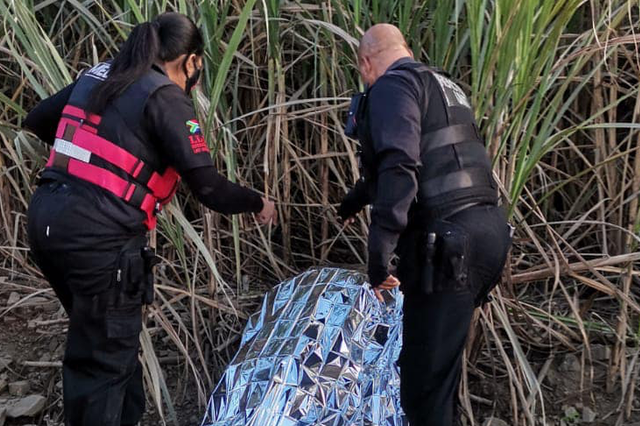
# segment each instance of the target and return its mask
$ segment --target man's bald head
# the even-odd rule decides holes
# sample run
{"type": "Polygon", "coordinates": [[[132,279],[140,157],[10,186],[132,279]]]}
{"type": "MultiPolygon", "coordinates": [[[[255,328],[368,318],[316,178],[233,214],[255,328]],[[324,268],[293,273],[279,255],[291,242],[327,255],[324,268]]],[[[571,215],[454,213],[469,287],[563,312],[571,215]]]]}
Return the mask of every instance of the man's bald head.
{"type": "Polygon", "coordinates": [[[389,24],[376,24],[366,32],[360,42],[358,52],[359,57],[368,56],[374,56],[386,54],[390,52],[405,51],[408,55],[409,48],[401,32],[396,26],[389,24]]]}
{"type": "Polygon", "coordinates": [[[387,69],[392,63],[401,58],[413,56],[401,32],[396,26],[389,24],[376,24],[366,32],[360,42],[358,50],[358,62],[360,71],[365,82],[370,85],[374,83],[387,69]]]}

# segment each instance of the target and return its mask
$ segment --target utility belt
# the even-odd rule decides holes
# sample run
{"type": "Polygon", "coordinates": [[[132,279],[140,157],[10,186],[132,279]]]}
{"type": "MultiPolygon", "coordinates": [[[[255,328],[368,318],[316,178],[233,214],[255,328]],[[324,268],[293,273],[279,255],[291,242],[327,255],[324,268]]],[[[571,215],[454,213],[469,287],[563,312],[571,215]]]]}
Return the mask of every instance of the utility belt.
{"type": "Polygon", "coordinates": [[[468,287],[467,283],[469,275],[469,240],[467,235],[461,227],[445,220],[434,220],[421,237],[419,253],[424,257],[420,263],[422,267],[420,281],[420,286],[423,293],[430,294],[436,291],[441,291],[445,288],[437,288],[444,285],[453,290],[462,290],[468,287]]]}
{"type": "MultiPolygon", "coordinates": [[[[421,291],[426,294],[442,291],[469,291],[477,283],[470,283],[470,256],[472,248],[469,234],[461,225],[444,219],[435,219],[420,234],[418,244],[418,260],[417,264],[421,266],[419,281],[421,291]]],[[[508,235],[510,246],[514,233],[514,227],[507,223],[505,231],[508,235]]],[[[490,291],[496,283],[482,283],[487,288],[475,288],[476,291],[490,291]]]]}
{"type": "Polygon", "coordinates": [[[155,250],[146,244],[146,237],[142,236],[138,236],[127,242],[119,254],[115,271],[114,270],[113,285],[114,305],[119,305],[121,298],[125,297],[133,302],[147,305],[153,303],[154,297],[154,276],[153,267],[160,262],[160,258],[155,255],[155,250]]]}

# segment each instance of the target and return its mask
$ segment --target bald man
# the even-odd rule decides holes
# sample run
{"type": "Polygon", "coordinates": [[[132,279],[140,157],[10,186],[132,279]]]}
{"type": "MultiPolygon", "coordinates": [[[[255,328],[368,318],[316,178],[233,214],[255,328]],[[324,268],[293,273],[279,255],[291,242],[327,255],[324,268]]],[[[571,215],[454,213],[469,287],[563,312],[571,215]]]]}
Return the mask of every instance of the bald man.
{"type": "Polygon", "coordinates": [[[362,38],[358,54],[359,71],[368,88],[365,93],[354,96],[345,133],[360,140],[362,177],[342,202],[338,213],[348,225],[365,205],[373,204],[368,243],[368,271],[370,283],[382,302],[382,291],[400,285],[405,294],[403,347],[400,359],[402,405],[412,426],[449,426],[454,424],[457,391],[460,378],[462,354],[474,308],[481,304],[499,279],[511,241],[510,231],[504,213],[497,205],[498,199],[490,161],[478,133],[470,103],[461,88],[445,74],[415,61],[400,31],[392,25],[383,24],[372,27],[362,38]],[[399,258],[396,274],[390,272],[389,262],[394,250],[399,258]]]}

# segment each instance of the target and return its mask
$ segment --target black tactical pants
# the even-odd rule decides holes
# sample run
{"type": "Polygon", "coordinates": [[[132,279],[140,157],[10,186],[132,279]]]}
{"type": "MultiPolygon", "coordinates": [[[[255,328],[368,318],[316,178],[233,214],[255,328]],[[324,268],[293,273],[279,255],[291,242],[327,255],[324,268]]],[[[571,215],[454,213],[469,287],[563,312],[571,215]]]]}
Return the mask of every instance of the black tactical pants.
{"type": "Polygon", "coordinates": [[[140,267],[140,261],[131,261],[132,256],[125,254],[138,253],[146,243],[145,235],[130,236],[95,223],[100,214],[92,211],[92,203],[75,188],[66,183],[50,182],[38,188],[32,199],[28,214],[28,230],[32,256],[58,296],[70,319],[63,365],[63,384],[65,419],[67,426],[117,426],[138,424],[146,407],[142,379],[142,370],[139,360],[139,335],[142,325],[142,302],[140,281],[132,283],[143,271],[132,274],[130,269],[140,267]]]}
{"type": "MultiPolygon", "coordinates": [[[[400,277],[413,282],[402,282],[405,295],[403,328],[403,347],[400,359],[401,375],[401,393],[402,405],[411,426],[453,426],[455,418],[458,388],[462,364],[462,355],[474,309],[499,280],[510,244],[510,239],[505,216],[499,208],[488,206],[477,206],[464,211],[446,220],[457,225],[466,236],[469,243],[469,271],[467,285],[462,288],[451,280],[437,274],[439,282],[435,283],[434,293],[426,294],[419,289],[419,275],[415,272],[422,267],[418,259],[401,259],[398,272],[400,277]],[[404,267],[412,271],[400,271],[404,267]]],[[[403,253],[419,253],[419,249],[408,250],[403,253]]]]}

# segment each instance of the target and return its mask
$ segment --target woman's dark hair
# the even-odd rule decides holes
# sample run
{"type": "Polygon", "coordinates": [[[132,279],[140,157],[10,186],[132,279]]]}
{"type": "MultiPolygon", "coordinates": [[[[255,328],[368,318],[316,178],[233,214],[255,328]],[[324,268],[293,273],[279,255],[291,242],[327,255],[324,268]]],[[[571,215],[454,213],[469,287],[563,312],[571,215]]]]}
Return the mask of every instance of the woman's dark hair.
{"type": "Polygon", "coordinates": [[[199,30],[192,20],[183,14],[172,12],[167,12],[156,17],[153,21],[140,24],[134,28],[117,55],[112,61],[108,78],[96,85],[92,92],[91,100],[87,108],[89,112],[98,114],[102,113],[107,104],[122,93],[134,82],[146,74],[156,62],[169,62],[184,54],[194,54],[201,56],[204,50],[203,38],[199,30]]]}

